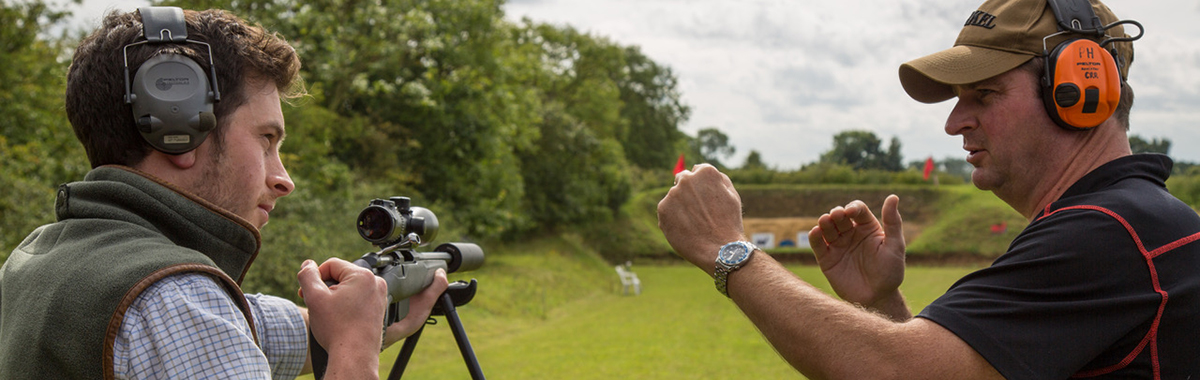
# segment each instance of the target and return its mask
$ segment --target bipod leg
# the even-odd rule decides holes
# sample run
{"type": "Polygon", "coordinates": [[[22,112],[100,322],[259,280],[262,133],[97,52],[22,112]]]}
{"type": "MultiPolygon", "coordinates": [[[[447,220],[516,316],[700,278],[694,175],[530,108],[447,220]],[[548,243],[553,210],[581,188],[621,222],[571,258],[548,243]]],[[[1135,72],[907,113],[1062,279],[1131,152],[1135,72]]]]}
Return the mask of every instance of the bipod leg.
{"type": "Polygon", "coordinates": [[[469,372],[473,380],[481,380],[485,379],[484,375],[472,348],[462,323],[456,311],[453,300],[449,294],[443,293],[439,301],[442,308],[448,321],[469,372]]]}
{"type": "Polygon", "coordinates": [[[421,335],[425,327],[424,323],[414,334],[405,339],[404,343],[400,352],[396,359],[388,377],[388,380],[398,380],[402,377],[408,363],[413,353],[421,335]]]}

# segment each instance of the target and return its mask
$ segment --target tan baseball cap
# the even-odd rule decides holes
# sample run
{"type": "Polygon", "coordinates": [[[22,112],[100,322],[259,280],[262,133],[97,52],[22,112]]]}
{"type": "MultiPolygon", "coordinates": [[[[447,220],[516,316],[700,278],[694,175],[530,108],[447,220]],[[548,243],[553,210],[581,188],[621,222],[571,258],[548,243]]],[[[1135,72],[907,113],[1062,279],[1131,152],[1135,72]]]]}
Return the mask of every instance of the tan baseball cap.
{"type": "MultiPolygon", "coordinates": [[[[988,0],[969,16],[952,48],[904,63],[899,67],[899,75],[902,86],[913,99],[925,103],[936,103],[955,97],[951,86],[974,83],[1002,74],[1023,64],[1035,56],[1042,56],[1044,51],[1043,38],[1059,32],[1057,20],[1047,0],[988,0]]],[[[1124,62],[1121,69],[1121,78],[1126,78],[1133,59],[1133,48],[1129,41],[1109,43],[1106,48],[1116,47],[1118,60],[1124,62]]],[[[1104,26],[1119,20],[1108,7],[1096,0],[1090,3],[1104,26]]],[[[1057,44],[1070,39],[1087,38],[1100,42],[1105,38],[1070,33],[1045,40],[1045,49],[1053,50],[1057,44]]],[[[1127,37],[1122,25],[1106,30],[1109,37],[1127,37]]]]}

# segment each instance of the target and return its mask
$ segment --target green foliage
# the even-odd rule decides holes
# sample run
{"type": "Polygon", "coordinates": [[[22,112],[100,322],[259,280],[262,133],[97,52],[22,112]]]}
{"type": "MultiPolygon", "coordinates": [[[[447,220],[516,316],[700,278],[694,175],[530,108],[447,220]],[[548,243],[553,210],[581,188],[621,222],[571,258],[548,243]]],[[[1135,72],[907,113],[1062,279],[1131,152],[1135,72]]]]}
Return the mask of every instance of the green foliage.
{"type": "Polygon", "coordinates": [[[900,140],[896,137],[894,135],[890,141],[889,147],[884,157],[880,166],[880,169],[895,171],[903,170],[902,163],[903,159],[900,152],[901,148],[900,140]]]}
{"type": "Polygon", "coordinates": [[[568,26],[563,27],[533,23],[525,19],[513,36],[513,40],[530,61],[543,61],[542,69],[534,80],[543,97],[542,102],[551,111],[560,111],[569,115],[593,130],[598,138],[623,138],[630,128],[629,121],[622,117],[621,110],[623,106],[618,82],[622,79],[619,74],[624,67],[626,58],[621,47],[605,39],[581,33],[568,26]]]}
{"type": "Polygon", "coordinates": [[[674,179],[672,172],[673,166],[669,167],[650,169],[644,169],[634,166],[629,169],[629,173],[631,180],[633,189],[637,192],[644,191],[648,189],[665,188],[673,185],[674,179]]]}
{"type": "Polygon", "coordinates": [[[447,205],[475,237],[512,236],[549,227],[608,221],[632,191],[628,167],[659,168],[668,166],[681,135],[677,129],[689,110],[681,103],[672,71],[646,58],[636,47],[627,47],[565,27],[504,21],[501,1],[393,0],[370,2],[323,1],[298,2],[172,1],[177,5],[194,8],[223,7],[256,21],[290,39],[305,65],[302,75],[321,94],[310,106],[332,111],[339,130],[325,135],[322,141],[331,151],[318,157],[335,158],[367,179],[385,180],[417,188],[431,200],[447,205]]]}
{"type": "Polygon", "coordinates": [[[617,83],[624,106],[621,111],[622,117],[629,121],[630,128],[621,141],[626,150],[626,156],[631,163],[643,168],[669,167],[676,158],[675,152],[666,150],[684,137],[678,128],[690,116],[690,108],[683,103],[681,94],[677,89],[678,81],[671,69],[656,63],[642,53],[637,46],[624,47],[625,65],[617,73],[617,83]]]}
{"type": "Polygon", "coordinates": [[[774,218],[817,217],[836,207],[857,199],[866,202],[876,213],[887,196],[894,194],[900,197],[900,210],[908,227],[926,224],[940,215],[940,210],[935,207],[941,204],[946,191],[943,187],[935,187],[915,185],[847,185],[825,184],[821,185],[736,185],[742,200],[745,217],[762,218],[774,218]]]}
{"type": "Polygon", "coordinates": [[[970,182],[974,167],[963,158],[947,157],[942,160],[938,161],[938,165],[948,174],[962,179],[963,182],[970,182]]]}
{"type": "Polygon", "coordinates": [[[676,259],[669,244],[657,226],[657,204],[666,195],[667,187],[660,188],[641,192],[635,195],[621,208],[619,213],[612,221],[605,223],[594,223],[583,228],[581,234],[590,249],[598,253],[610,263],[622,263],[628,261],[640,262],[676,259]]]}
{"type": "MultiPolygon", "coordinates": [[[[332,135],[329,142],[339,160],[374,179],[387,179],[420,188],[431,200],[450,205],[476,236],[494,236],[523,222],[519,207],[524,194],[516,151],[528,148],[536,135],[531,127],[538,117],[531,90],[518,83],[523,67],[506,62],[511,47],[498,3],[487,1],[394,0],[377,2],[318,1],[265,3],[251,2],[206,3],[201,5],[226,8],[261,23],[289,39],[305,64],[302,74],[313,87],[320,87],[324,94],[313,106],[324,108],[350,121],[350,127],[332,135]]],[[[178,2],[186,8],[201,4],[178,2]]]]}
{"type": "Polygon", "coordinates": [[[1200,165],[1195,162],[1179,161],[1175,161],[1174,165],[1172,169],[1172,175],[1177,175],[1190,173],[1194,173],[1195,168],[1200,167],[1200,165]]]}
{"type": "Polygon", "coordinates": [[[834,136],[834,145],[832,149],[822,154],[818,163],[848,165],[855,169],[871,169],[891,171],[902,171],[902,158],[900,154],[900,142],[894,136],[887,151],[882,150],[880,146],[881,140],[869,131],[850,130],[841,132],[834,136]]]}
{"type": "Polygon", "coordinates": [[[541,136],[535,149],[521,156],[522,170],[526,188],[530,189],[525,199],[530,215],[538,226],[574,225],[611,220],[614,213],[628,198],[631,191],[625,162],[618,142],[613,139],[600,139],[567,114],[548,114],[541,127],[541,136]]]}
{"type": "MultiPolygon", "coordinates": [[[[796,171],[779,171],[758,167],[753,167],[730,170],[726,173],[735,184],[857,184],[866,185],[893,184],[932,185],[931,181],[925,180],[920,169],[911,168],[904,171],[896,171],[872,169],[856,169],[848,165],[821,162],[807,165],[796,171]]],[[[939,184],[958,184],[963,182],[960,178],[953,176],[939,178],[939,184]]]]}
{"type": "Polygon", "coordinates": [[[1164,138],[1155,138],[1148,141],[1137,135],[1131,135],[1128,137],[1131,149],[1133,154],[1144,153],[1153,153],[1168,154],[1171,146],[1171,143],[1170,139],[1164,138]]]}
{"type": "MultiPolygon", "coordinates": [[[[261,230],[262,244],[260,251],[243,282],[242,289],[248,293],[262,293],[285,297],[299,303],[296,275],[303,260],[312,259],[319,263],[331,257],[352,260],[375,248],[360,238],[355,228],[355,221],[358,213],[374,195],[359,194],[352,198],[320,198],[310,189],[299,187],[292,195],[281,199],[268,224],[261,230]]],[[[388,196],[380,193],[379,198],[388,196]]]]}
{"type": "Polygon", "coordinates": [[[0,259],[4,259],[27,234],[39,225],[53,221],[52,207],[56,185],[80,178],[89,167],[62,110],[62,94],[65,90],[66,62],[59,59],[65,39],[37,38],[48,28],[61,22],[67,13],[53,9],[53,5],[41,1],[7,2],[0,3],[0,72],[0,124],[0,187],[6,193],[0,201],[0,259]]]}
{"type": "Polygon", "coordinates": [[[1200,204],[1200,167],[1193,166],[1187,172],[1174,174],[1167,180],[1166,185],[1172,195],[1196,209],[1200,204]]]}
{"type": "Polygon", "coordinates": [[[698,152],[704,161],[713,165],[719,169],[724,169],[725,167],[720,160],[727,158],[736,152],[736,148],[729,144],[729,137],[715,128],[706,128],[698,131],[697,136],[693,139],[689,138],[689,143],[693,151],[698,152]]]}
{"type": "Polygon", "coordinates": [[[756,150],[751,150],[746,159],[741,169],[747,171],[767,171],[768,169],[767,165],[762,161],[761,154],[756,150]]]}
{"type": "Polygon", "coordinates": [[[320,87],[315,87],[311,93],[312,98],[301,100],[295,106],[283,108],[287,131],[285,141],[281,148],[281,158],[298,189],[310,190],[319,196],[333,198],[344,197],[359,176],[371,178],[377,175],[384,179],[403,183],[403,176],[367,171],[356,176],[346,164],[342,162],[333,145],[339,134],[349,131],[361,131],[368,128],[369,122],[359,117],[342,117],[324,108],[307,106],[303,104],[322,97],[320,87]]]}
{"type": "MultiPolygon", "coordinates": [[[[971,177],[974,167],[963,158],[955,157],[947,157],[943,159],[934,161],[934,173],[940,173],[959,178],[960,180],[951,179],[952,183],[963,183],[971,181],[971,177]]],[[[924,172],[925,160],[909,161],[908,168],[924,172]]]]}
{"type": "Polygon", "coordinates": [[[538,137],[531,148],[518,153],[526,191],[525,208],[536,227],[553,229],[557,227],[609,221],[631,192],[631,179],[628,174],[629,166],[618,137],[627,129],[628,121],[622,118],[620,112],[622,106],[617,85],[608,73],[609,68],[620,66],[622,50],[607,41],[580,34],[568,27],[560,28],[547,25],[536,25],[526,22],[514,32],[513,41],[529,62],[545,61],[544,67],[532,72],[541,100],[541,118],[536,124],[538,137]]]}

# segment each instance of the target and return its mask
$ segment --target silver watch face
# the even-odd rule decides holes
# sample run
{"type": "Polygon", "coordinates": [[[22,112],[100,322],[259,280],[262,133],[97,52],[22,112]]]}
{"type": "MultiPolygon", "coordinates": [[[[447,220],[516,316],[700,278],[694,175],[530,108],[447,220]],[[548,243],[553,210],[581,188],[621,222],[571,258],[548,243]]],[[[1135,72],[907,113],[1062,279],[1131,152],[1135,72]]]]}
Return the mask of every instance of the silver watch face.
{"type": "Polygon", "coordinates": [[[727,266],[735,266],[747,260],[753,250],[750,245],[743,242],[735,242],[723,246],[719,253],[718,261],[727,266]]]}

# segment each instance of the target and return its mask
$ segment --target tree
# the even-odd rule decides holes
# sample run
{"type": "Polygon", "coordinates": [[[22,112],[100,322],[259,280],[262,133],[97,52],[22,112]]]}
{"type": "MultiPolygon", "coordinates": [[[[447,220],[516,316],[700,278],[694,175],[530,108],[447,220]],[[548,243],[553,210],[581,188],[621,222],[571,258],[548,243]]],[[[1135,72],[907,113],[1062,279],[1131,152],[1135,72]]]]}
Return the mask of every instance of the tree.
{"type": "Polygon", "coordinates": [[[597,138],[596,134],[560,109],[548,110],[541,126],[541,137],[538,141],[535,149],[521,155],[523,176],[526,189],[526,207],[533,222],[539,227],[552,229],[567,226],[610,221],[616,212],[632,193],[628,171],[629,166],[624,160],[619,143],[614,139],[597,138]]]}
{"type": "Polygon", "coordinates": [[[304,63],[302,74],[314,93],[315,106],[332,111],[336,124],[308,127],[333,131],[317,133],[328,148],[324,158],[339,160],[366,179],[390,182],[396,188],[420,189],[413,197],[453,211],[455,224],[467,225],[471,237],[484,238],[602,218],[601,210],[616,210],[632,190],[626,172],[630,164],[660,170],[674,162],[676,143],[684,138],[677,126],[687,118],[688,108],[681,103],[673,72],[642,54],[638,48],[625,46],[566,27],[504,20],[501,0],[324,0],[234,1],[167,0],[188,8],[226,8],[289,38],[304,63]]]}
{"type": "Polygon", "coordinates": [[[882,160],[879,164],[879,169],[896,172],[897,171],[902,171],[903,169],[902,163],[903,159],[900,152],[901,148],[900,140],[896,137],[894,135],[890,141],[889,148],[882,158],[882,160]]]}
{"type": "Polygon", "coordinates": [[[523,19],[517,39],[518,50],[532,50],[539,54],[535,61],[544,63],[550,75],[540,77],[532,83],[546,93],[545,101],[555,102],[559,101],[572,105],[566,110],[603,138],[613,137],[618,139],[628,162],[644,169],[660,169],[673,163],[676,157],[675,144],[687,137],[677,129],[689,117],[689,108],[682,103],[675,76],[671,69],[654,62],[636,47],[624,47],[602,37],[581,33],[569,26],[540,25],[523,19]]]}
{"type": "Polygon", "coordinates": [[[902,160],[900,154],[900,142],[894,136],[887,152],[880,148],[881,140],[874,133],[867,131],[856,131],[852,130],[841,132],[834,136],[834,145],[832,149],[821,156],[819,162],[826,163],[848,165],[857,170],[868,169],[874,169],[890,171],[899,171],[903,169],[902,160]]]}
{"type": "Polygon", "coordinates": [[[656,63],[642,53],[637,46],[624,48],[625,65],[621,70],[617,83],[624,106],[620,113],[629,123],[629,131],[621,137],[626,156],[631,163],[645,169],[668,167],[676,158],[675,153],[667,149],[684,136],[678,129],[679,125],[686,121],[690,114],[690,108],[682,102],[681,95],[677,88],[679,82],[671,69],[656,63]]]}
{"type": "Polygon", "coordinates": [[[555,228],[610,220],[632,193],[631,179],[628,174],[630,168],[618,137],[626,130],[629,122],[621,116],[622,103],[619,90],[611,71],[621,71],[624,50],[607,40],[580,33],[572,28],[533,23],[526,20],[513,32],[516,51],[528,62],[540,62],[542,66],[533,66],[526,81],[536,84],[541,104],[541,119],[535,123],[539,133],[532,147],[519,152],[525,188],[525,208],[537,228],[555,228]]]}
{"type": "Polygon", "coordinates": [[[63,100],[67,63],[59,58],[70,40],[66,35],[50,36],[47,31],[62,22],[69,13],[56,8],[60,5],[39,0],[0,3],[0,63],[0,111],[0,189],[4,189],[4,196],[0,198],[0,261],[6,258],[13,247],[38,225],[53,221],[54,216],[48,207],[54,202],[56,185],[81,178],[90,167],[63,111],[63,100]]]}
{"type": "Polygon", "coordinates": [[[748,155],[741,169],[746,170],[764,170],[768,168],[763,161],[759,152],[755,150],[751,150],[748,155]]]}
{"type": "Polygon", "coordinates": [[[704,161],[712,164],[718,168],[724,168],[721,162],[722,159],[727,158],[736,152],[736,148],[730,145],[728,136],[724,134],[715,128],[706,128],[698,131],[696,137],[692,142],[695,151],[698,151],[704,161]]]}
{"type": "Polygon", "coordinates": [[[1165,137],[1161,139],[1157,138],[1148,141],[1137,135],[1128,136],[1131,149],[1133,154],[1144,153],[1153,153],[1168,154],[1171,146],[1171,141],[1165,137]]]}
{"type": "Polygon", "coordinates": [[[966,182],[970,182],[972,173],[974,169],[974,167],[964,159],[951,157],[947,157],[942,160],[939,163],[945,172],[950,175],[962,178],[966,182]]]}
{"type": "Polygon", "coordinates": [[[481,0],[420,0],[338,1],[334,0],[261,2],[224,0],[215,2],[179,1],[179,5],[191,8],[225,7],[287,37],[304,61],[303,77],[325,95],[315,104],[350,120],[362,120],[368,123],[353,123],[354,130],[332,134],[330,155],[373,177],[409,181],[395,186],[420,189],[420,197],[454,210],[456,222],[468,225],[470,234],[477,237],[496,236],[525,222],[521,207],[524,194],[518,151],[532,148],[539,114],[535,90],[521,81],[529,63],[515,60],[509,36],[513,25],[504,22],[500,2],[481,0]]]}

